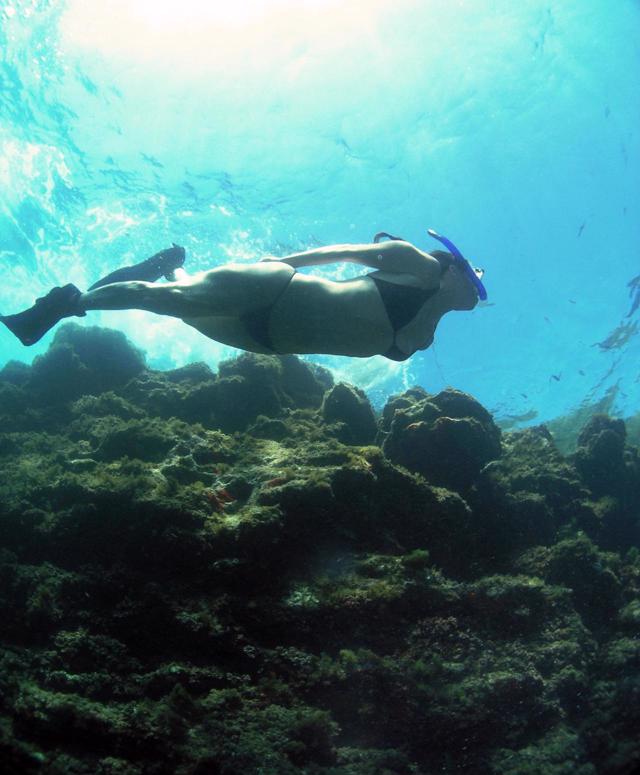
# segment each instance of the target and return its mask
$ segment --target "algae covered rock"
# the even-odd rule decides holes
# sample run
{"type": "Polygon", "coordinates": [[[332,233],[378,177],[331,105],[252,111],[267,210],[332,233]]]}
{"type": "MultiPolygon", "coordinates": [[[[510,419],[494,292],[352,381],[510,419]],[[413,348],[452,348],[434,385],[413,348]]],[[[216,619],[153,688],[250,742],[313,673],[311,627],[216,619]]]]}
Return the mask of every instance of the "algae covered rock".
{"type": "Polygon", "coordinates": [[[246,353],[235,359],[220,363],[215,398],[215,414],[219,427],[226,432],[244,429],[259,416],[274,417],[282,415],[286,409],[318,407],[330,377],[326,371],[308,365],[294,356],[271,356],[246,353]]]}
{"type": "Polygon", "coordinates": [[[593,493],[599,495],[616,490],[625,472],[624,459],[626,432],[624,421],[617,419],[613,419],[605,415],[594,415],[579,434],[578,441],[578,448],[575,455],[575,464],[581,475],[593,493]]]}
{"type": "Polygon", "coordinates": [[[618,616],[618,611],[623,601],[622,594],[622,587],[619,577],[619,558],[613,553],[603,552],[584,534],[563,540],[551,547],[533,549],[523,554],[517,563],[517,567],[527,573],[541,577],[552,584],[565,586],[572,590],[576,609],[583,617],[586,624],[593,628],[605,627],[618,616]]]}
{"type": "Polygon", "coordinates": [[[379,424],[386,454],[375,443],[376,419],[363,393],[296,358],[248,355],[222,365],[218,375],[203,363],[161,372],[131,364],[111,384],[87,353],[63,341],[39,369],[59,386],[56,402],[38,395],[34,367],[5,367],[0,384],[12,402],[0,431],[0,766],[3,772],[115,773],[376,775],[431,773],[622,773],[640,758],[638,696],[640,684],[640,556],[628,528],[637,517],[636,450],[620,440],[620,426],[599,420],[584,434],[579,463],[560,454],[545,426],[500,435],[487,412],[471,397],[451,389],[434,396],[416,387],[388,401],[379,424]],[[614,476],[599,481],[601,445],[612,451],[614,476]]]}
{"type": "Polygon", "coordinates": [[[578,437],[578,447],[573,457],[574,465],[594,498],[593,509],[596,515],[595,529],[590,532],[602,544],[608,548],[626,548],[639,545],[640,539],[640,450],[626,443],[626,427],[624,421],[596,413],[587,423],[578,437]]]}
{"type": "Polygon", "coordinates": [[[429,482],[458,491],[465,491],[471,486],[481,469],[490,461],[501,455],[501,433],[488,412],[475,399],[460,391],[448,389],[434,396],[424,396],[414,393],[394,401],[391,415],[388,411],[383,416],[390,429],[383,446],[385,454],[393,461],[423,475],[429,482]]]}
{"type": "Polygon", "coordinates": [[[341,425],[337,436],[342,443],[361,445],[367,445],[373,443],[377,433],[377,421],[370,403],[363,391],[340,382],[325,393],[321,409],[324,421],[328,424],[338,423],[341,425]]]}
{"type": "Polygon", "coordinates": [[[7,383],[18,386],[23,386],[28,382],[31,371],[30,367],[28,365],[18,361],[11,360],[6,363],[4,367],[0,371],[0,383],[7,383]]]}
{"type": "Polygon", "coordinates": [[[58,402],[72,400],[84,394],[97,394],[123,385],[146,368],[144,355],[129,342],[121,332],[95,327],[82,327],[70,322],[58,329],[48,351],[35,359],[27,386],[32,391],[44,402],[58,402]]]}
{"type": "Polygon", "coordinates": [[[588,492],[582,483],[576,470],[560,455],[547,428],[540,426],[503,434],[501,457],[487,465],[476,478],[474,491],[467,496],[476,517],[477,539],[482,545],[491,547],[492,563],[486,570],[503,570],[528,547],[553,543],[557,538],[559,530],[567,523],[572,523],[579,529],[589,527],[595,529],[597,518],[592,507],[587,501],[588,492]]]}

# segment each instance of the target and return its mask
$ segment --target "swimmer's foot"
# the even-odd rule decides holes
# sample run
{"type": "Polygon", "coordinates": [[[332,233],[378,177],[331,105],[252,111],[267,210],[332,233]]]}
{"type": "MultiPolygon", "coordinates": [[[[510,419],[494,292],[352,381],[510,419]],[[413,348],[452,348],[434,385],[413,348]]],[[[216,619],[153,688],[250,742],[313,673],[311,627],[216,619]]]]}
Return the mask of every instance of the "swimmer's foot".
{"type": "Polygon", "coordinates": [[[167,280],[173,280],[175,270],[184,265],[186,253],[184,248],[173,243],[172,247],[164,250],[137,264],[118,269],[97,281],[87,289],[90,291],[102,286],[119,282],[138,281],[155,282],[164,276],[167,280]]]}
{"type": "Polygon", "coordinates": [[[83,316],[87,314],[79,308],[78,303],[81,292],[75,285],[69,284],[62,287],[55,287],[45,296],[38,299],[32,307],[17,314],[6,316],[0,316],[0,320],[24,345],[29,346],[35,344],[57,323],[65,317],[78,316],[83,316]]]}
{"type": "Polygon", "coordinates": [[[159,259],[159,267],[162,272],[162,276],[169,280],[173,280],[175,269],[183,267],[186,257],[186,252],[184,247],[179,246],[175,243],[172,243],[172,247],[162,251],[152,258],[159,259]]]}

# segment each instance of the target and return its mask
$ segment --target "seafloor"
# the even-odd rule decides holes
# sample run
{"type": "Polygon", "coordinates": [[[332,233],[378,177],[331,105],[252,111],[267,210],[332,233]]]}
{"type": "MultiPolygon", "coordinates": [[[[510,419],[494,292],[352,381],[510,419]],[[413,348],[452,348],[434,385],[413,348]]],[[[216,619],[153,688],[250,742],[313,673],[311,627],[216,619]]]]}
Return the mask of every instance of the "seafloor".
{"type": "Polygon", "coordinates": [[[222,364],[216,376],[202,363],[163,373],[147,369],[142,356],[116,331],[67,325],[32,367],[10,362],[1,372],[0,595],[2,638],[0,684],[0,772],[92,775],[296,773],[360,775],[455,773],[510,775],[619,775],[640,765],[640,454],[626,440],[624,423],[599,414],[583,428],[575,454],[562,456],[545,426],[504,434],[475,399],[453,389],[432,396],[417,387],[391,399],[377,418],[362,393],[293,357],[244,356],[222,364]]]}

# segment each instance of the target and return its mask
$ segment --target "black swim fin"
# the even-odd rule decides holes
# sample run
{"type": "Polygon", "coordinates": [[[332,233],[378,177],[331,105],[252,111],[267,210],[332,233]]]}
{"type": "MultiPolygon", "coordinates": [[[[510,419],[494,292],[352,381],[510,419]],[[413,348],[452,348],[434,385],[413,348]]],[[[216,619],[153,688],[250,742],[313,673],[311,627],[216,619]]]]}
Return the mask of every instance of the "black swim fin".
{"type": "Polygon", "coordinates": [[[174,270],[183,265],[185,260],[185,249],[173,243],[172,247],[164,250],[137,264],[120,268],[114,271],[92,284],[88,289],[90,291],[109,284],[139,280],[149,282],[155,282],[163,276],[167,279],[172,279],[174,270]]]}
{"type": "Polygon", "coordinates": [[[57,323],[65,317],[78,316],[85,316],[85,312],[79,309],[78,302],[81,292],[75,285],[69,284],[62,287],[55,287],[45,296],[38,299],[32,307],[14,315],[0,316],[0,320],[24,345],[29,346],[35,344],[57,323]]]}

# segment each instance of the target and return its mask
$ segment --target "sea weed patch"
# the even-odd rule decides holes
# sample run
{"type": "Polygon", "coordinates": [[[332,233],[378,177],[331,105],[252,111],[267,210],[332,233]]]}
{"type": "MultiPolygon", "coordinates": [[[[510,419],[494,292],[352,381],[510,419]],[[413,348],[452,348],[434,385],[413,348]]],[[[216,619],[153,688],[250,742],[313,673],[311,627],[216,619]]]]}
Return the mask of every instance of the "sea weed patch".
{"type": "Polygon", "coordinates": [[[245,772],[366,775],[427,773],[616,772],[640,756],[638,744],[640,553],[636,544],[638,525],[637,453],[618,424],[601,418],[587,428],[573,457],[561,454],[547,428],[500,432],[487,411],[473,398],[454,390],[431,395],[416,387],[390,400],[379,418],[360,393],[296,359],[249,355],[225,364],[217,375],[202,364],[167,372],[152,371],[121,350],[124,366],[113,379],[74,342],[73,328],[65,335],[63,352],[44,360],[39,369],[73,368],[82,383],[58,374],[59,393],[54,403],[33,389],[30,367],[2,370],[12,409],[0,434],[0,616],[0,761],[8,772],[232,773],[245,772]],[[606,470],[597,463],[607,450],[615,452],[606,470]]]}

